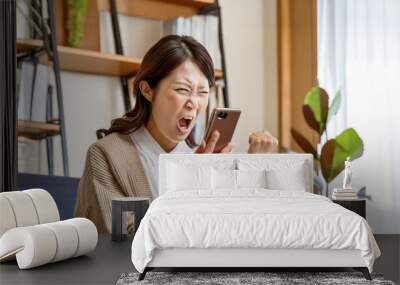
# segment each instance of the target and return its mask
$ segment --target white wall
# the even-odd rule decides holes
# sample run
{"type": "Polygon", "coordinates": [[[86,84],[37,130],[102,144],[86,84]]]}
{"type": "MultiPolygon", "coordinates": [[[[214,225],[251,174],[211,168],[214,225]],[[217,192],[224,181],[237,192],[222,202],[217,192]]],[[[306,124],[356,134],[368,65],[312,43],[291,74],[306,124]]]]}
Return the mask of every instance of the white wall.
{"type": "Polygon", "coordinates": [[[247,152],[248,146],[248,136],[252,132],[266,129],[277,138],[278,131],[277,72],[277,0],[253,0],[249,1],[239,0],[223,0],[219,2],[222,8],[223,28],[230,101],[232,107],[240,108],[242,113],[233,141],[235,145],[235,152],[247,152]]]}
{"type": "Polygon", "coordinates": [[[264,44],[265,58],[264,81],[265,107],[264,111],[265,121],[265,127],[269,132],[276,137],[278,137],[278,67],[277,63],[278,59],[277,48],[277,0],[267,0],[263,1],[264,5],[264,44]]]}
{"type": "Polygon", "coordinates": [[[248,148],[248,137],[251,132],[264,129],[264,57],[265,59],[263,16],[264,17],[263,0],[252,0],[250,5],[249,1],[237,0],[224,0],[220,2],[222,9],[224,41],[230,102],[232,107],[241,109],[242,113],[233,140],[235,147],[235,152],[246,152],[248,148]]]}

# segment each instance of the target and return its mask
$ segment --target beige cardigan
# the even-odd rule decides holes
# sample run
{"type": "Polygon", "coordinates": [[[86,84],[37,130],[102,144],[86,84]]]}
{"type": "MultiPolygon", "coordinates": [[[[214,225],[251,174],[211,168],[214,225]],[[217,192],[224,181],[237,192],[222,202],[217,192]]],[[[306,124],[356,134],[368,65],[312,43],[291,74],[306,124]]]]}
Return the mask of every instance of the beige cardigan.
{"type": "Polygon", "coordinates": [[[129,135],[117,133],[112,133],[91,145],[88,151],[84,171],[80,181],[76,206],[75,211],[75,216],[80,217],[85,217],[93,221],[97,227],[99,233],[111,233],[111,202],[113,198],[130,196],[151,198],[151,191],[140,159],[135,146],[129,135]]]}

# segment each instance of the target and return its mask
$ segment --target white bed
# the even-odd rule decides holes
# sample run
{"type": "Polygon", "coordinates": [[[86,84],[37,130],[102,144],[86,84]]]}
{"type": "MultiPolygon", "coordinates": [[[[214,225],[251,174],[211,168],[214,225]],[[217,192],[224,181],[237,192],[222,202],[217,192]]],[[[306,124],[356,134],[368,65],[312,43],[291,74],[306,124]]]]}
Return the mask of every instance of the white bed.
{"type": "Polygon", "coordinates": [[[236,154],[214,155],[173,154],[160,156],[159,183],[160,197],[154,200],[142,221],[135,235],[132,245],[132,261],[137,270],[143,273],[141,279],[149,268],[160,267],[342,267],[362,268],[366,279],[372,270],[374,260],[381,254],[365,219],[319,195],[312,194],[312,155],[240,155],[236,154]]]}

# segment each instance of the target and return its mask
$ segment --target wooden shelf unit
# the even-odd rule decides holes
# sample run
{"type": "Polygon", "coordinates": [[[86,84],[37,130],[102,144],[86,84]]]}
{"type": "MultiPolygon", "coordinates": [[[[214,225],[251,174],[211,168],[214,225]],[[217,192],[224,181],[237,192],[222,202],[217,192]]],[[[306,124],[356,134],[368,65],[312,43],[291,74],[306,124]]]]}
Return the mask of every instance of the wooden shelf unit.
{"type": "MultiPolygon", "coordinates": [[[[138,72],[141,63],[141,59],[114,54],[110,54],[89,50],[75,48],[62,46],[58,46],[58,50],[61,68],[62,70],[76,72],[110,76],[133,76],[138,72]]],[[[37,48],[41,48],[43,44],[41,40],[29,39],[17,39],[17,52],[27,52],[30,50],[37,48]]],[[[222,78],[222,70],[219,69],[215,70],[216,79],[222,78]]],[[[47,56],[42,56],[40,62],[44,64],[48,64],[47,56]]]]}
{"type": "Polygon", "coordinates": [[[18,136],[20,137],[24,137],[37,140],[61,134],[60,133],[60,125],[55,123],[38,122],[25,120],[18,120],[18,136]]]}
{"type": "MultiPolygon", "coordinates": [[[[133,76],[138,70],[140,66],[141,60],[137,58],[128,57],[114,54],[108,54],[95,51],[62,46],[58,46],[58,50],[61,69],[68,71],[87,73],[100,75],[115,76],[133,76]]],[[[17,39],[17,52],[25,52],[35,48],[39,48],[42,47],[42,40],[26,39],[17,39]]],[[[41,63],[48,64],[47,56],[43,56],[40,60],[41,63]]]]}
{"type": "MultiPolygon", "coordinates": [[[[164,21],[165,20],[169,20],[180,16],[184,17],[188,17],[196,14],[199,9],[215,4],[215,0],[116,0],[117,12],[125,15],[145,18],[164,21]]],[[[98,0],[98,11],[110,11],[109,0],[98,0]]]]}

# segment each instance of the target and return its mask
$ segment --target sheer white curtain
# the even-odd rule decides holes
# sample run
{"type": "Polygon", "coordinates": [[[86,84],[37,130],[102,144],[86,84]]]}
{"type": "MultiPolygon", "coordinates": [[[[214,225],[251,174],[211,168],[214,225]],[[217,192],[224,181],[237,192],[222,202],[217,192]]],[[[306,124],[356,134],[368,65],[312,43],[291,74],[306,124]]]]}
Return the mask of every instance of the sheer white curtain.
{"type": "Polygon", "coordinates": [[[318,79],[321,86],[326,88],[329,94],[334,95],[337,90],[341,90],[343,97],[341,109],[337,116],[328,127],[328,135],[332,137],[338,134],[347,127],[354,127],[363,139],[365,147],[364,155],[353,163],[353,171],[354,185],[366,185],[368,194],[372,196],[372,200],[367,203],[367,218],[375,233],[400,233],[400,0],[318,0],[318,79]]]}

